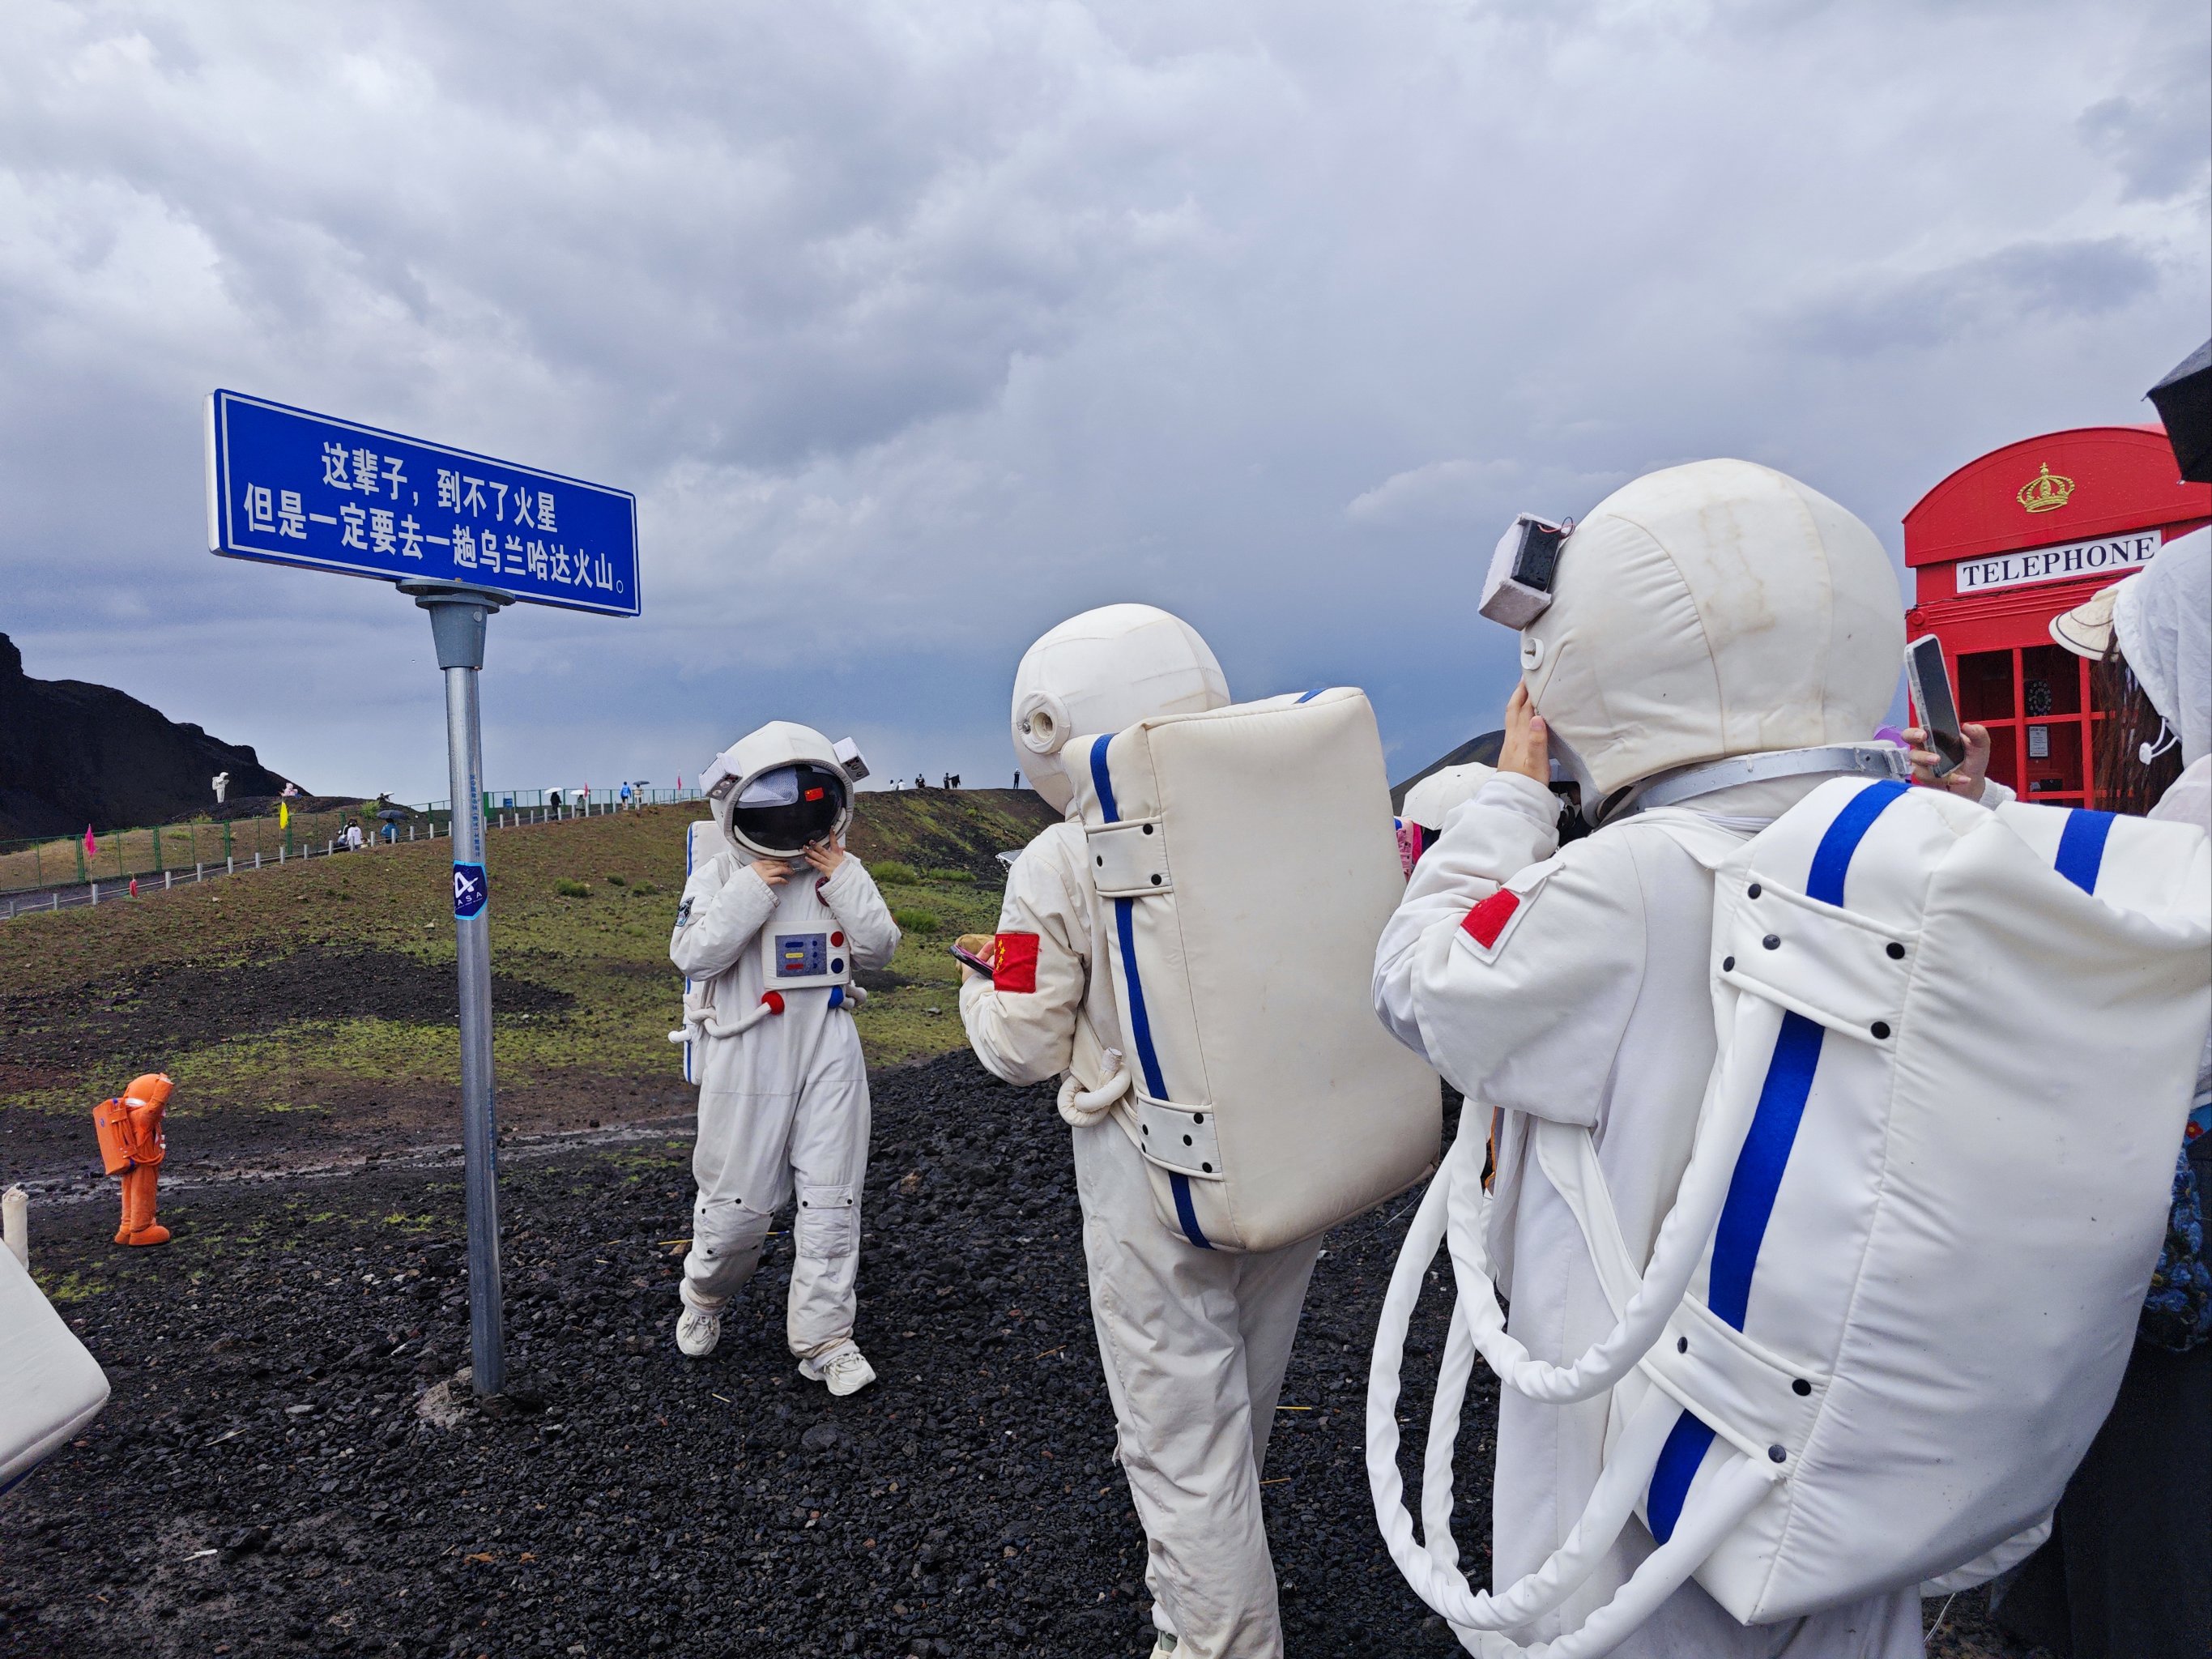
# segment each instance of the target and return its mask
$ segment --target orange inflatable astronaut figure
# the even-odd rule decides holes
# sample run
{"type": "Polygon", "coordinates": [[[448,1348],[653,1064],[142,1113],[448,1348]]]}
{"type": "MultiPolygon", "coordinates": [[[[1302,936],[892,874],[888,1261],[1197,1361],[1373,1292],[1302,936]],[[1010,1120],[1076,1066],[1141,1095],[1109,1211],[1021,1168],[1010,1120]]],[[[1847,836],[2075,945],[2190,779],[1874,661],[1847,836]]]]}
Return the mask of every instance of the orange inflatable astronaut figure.
{"type": "Polygon", "coordinates": [[[134,1079],[123,1097],[105,1101],[94,1109],[94,1122],[106,1171],[122,1176],[122,1221],[114,1242],[132,1246],[161,1245],[170,1241],[170,1231],[155,1224],[155,1196],[159,1167],[167,1150],[161,1121],[173,1085],[167,1074],[151,1073],[134,1079]]]}

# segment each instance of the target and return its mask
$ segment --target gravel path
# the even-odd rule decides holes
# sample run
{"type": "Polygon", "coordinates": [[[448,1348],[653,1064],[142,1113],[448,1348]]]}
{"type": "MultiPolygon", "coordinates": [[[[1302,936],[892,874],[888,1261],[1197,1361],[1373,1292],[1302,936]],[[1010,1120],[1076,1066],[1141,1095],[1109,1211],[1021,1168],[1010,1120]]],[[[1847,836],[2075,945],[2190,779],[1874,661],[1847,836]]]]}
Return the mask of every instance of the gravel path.
{"type": "MultiPolygon", "coordinates": [[[[178,1243],[160,1252],[117,1249],[102,1206],[46,1209],[34,1217],[34,1263],[112,1375],[114,1401],[82,1439],[0,1502],[0,1654],[66,1659],[182,1655],[1141,1655],[1149,1646],[1140,1537],[1120,1476],[1088,1317],[1067,1144],[1045,1090],[1008,1090],[956,1054],[878,1076],[859,1333],[884,1381],[842,1402],[797,1378],[781,1342],[782,1235],[709,1361],[684,1362],[672,1345],[678,1260],[689,1224],[688,1143],[665,1138],[515,1163],[502,1180],[512,1390],[487,1411],[451,1382],[466,1352],[458,1171],[371,1167],[340,1180],[199,1188],[162,1208],[178,1243]]],[[[1316,1273],[1267,1472],[1268,1513],[1292,1655],[1392,1656],[1458,1651],[1401,1583],[1376,1536],[1360,1455],[1367,1344],[1409,1200],[1338,1230],[1316,1273]]],[[[1462,1432],[1461,1539],[1481,1567],[1494,1393],[1479,1393],[1462,1432]]],[[[1960,1598],[1936,1651],[1990,1656],[1974,1598],[1960,1598]]],[[[1432,1356],[1445,1310],[1432,1297],[1414,1338],[1432,1356]]],[[[1412,1389],[1407,1417],[1425,1420],[1425,1392],[1412,1389]]]]}

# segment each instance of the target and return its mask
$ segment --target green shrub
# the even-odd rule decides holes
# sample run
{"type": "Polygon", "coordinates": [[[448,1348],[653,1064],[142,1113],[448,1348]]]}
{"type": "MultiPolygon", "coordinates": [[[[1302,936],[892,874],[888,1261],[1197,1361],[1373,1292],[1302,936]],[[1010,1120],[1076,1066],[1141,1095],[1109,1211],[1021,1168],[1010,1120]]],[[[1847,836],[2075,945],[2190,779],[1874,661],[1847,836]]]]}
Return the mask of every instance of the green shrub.
{"type": "Polygon", "coordinates": [[[906,862],[896,860],[884,860],[870,867],[872,873],[879,884],[915,884],[918,879],[915,871],[906,862]]]}
{"type": "Polygon", "coordinates": [[[605,878],[609,884],[617,887],[623,887],[628,884],[624,878],[619,874],[609,874],[605,878]]]}
{"type": "Polygon", "coordinates": [[[555,884],[555,891],[557,896],[571,898],[589,898],[592,894],[592,888],[586,884],[566,877],[558,878],[555,884]]]}
{"type": "Polygon", "coordinates": [[[902,932],[919,934],[934,934],[941,926],[940,919],[934,912],[920,909],[901,909],[893,911],[893,919],[902,932]]]}
{"type": "Polygon", "coordinates": [[[630,896],[636,897],[658,896],[662,890],[659,886],[650,882],[640,882],[630,889],[630,896]]]}
{"type": "Polygon", "coordinates": [[[940,883],[974,884],[975,878],[972,872],[964,870],[951,869],[939,869],[927,872],[927,879],[940,883]]]}

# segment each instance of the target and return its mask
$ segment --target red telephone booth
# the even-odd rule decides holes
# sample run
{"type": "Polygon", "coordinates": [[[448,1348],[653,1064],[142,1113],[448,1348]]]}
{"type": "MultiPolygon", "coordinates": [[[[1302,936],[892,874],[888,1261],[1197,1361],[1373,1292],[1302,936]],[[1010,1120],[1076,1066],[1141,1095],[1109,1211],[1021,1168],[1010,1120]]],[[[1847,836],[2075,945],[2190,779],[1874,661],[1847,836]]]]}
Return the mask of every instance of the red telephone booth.
{"type": "Polygon", "coordinates": [[[2212,486],[2183,482],[2162,427],[2150,425],[2070,429],[2008,445],[1961,466],[1923,497],[1904,518],[1905,559],[1914,575],[1916,601],[1906,616],[1910,637],[1932,633],[1941,639],[1964,720],[1988,726],[1994,748],[1989,773],[2027,799],[2063,805],[2092,805],[2091,724],[2097,719],[2089,664],[2051,641],[2049,620],[2152,560],[2162,543],[2212,519],[2212,486]]]}

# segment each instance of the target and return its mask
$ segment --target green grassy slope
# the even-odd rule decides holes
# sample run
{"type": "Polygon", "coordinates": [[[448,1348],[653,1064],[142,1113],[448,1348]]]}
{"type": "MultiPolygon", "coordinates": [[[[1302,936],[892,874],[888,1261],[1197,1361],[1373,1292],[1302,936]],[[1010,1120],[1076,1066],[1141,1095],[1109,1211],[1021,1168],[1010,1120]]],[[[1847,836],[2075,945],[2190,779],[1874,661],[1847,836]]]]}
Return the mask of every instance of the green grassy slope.
{"type": "MultiPolygon", "coordinates": [[[[167,1069],[180,1084],[177,1115],[217,1119],[301,1114],[341,1137],[350,1125],[450,1126],[459,1062],[449,990],[453,957],[447,842],[403,843],[82,909],[23,917],[0,927],[0,1110],[77,1115],[140,1070],[167,1069]]],[[[690,1099],[665,1032],[678,1021],[681,987],[665,949],[683,872],[684,826],[701,811],[695,805],[494,831],[489,843],[496,1051],[503,1126],[550,1129],[678,1109],[690,1099]]],[[[865,793],[849,844],[872,866],[887,865],[886,898],[911,923],[886,981],[856,1016],[872,1064],[913,1060],[959,1045],[956,968],[945,949],[956,933],[991,928],[1000,898],[996,852],[1021,846],[1054,815],[1033,796],[1007,790],[865,793]]]]}

